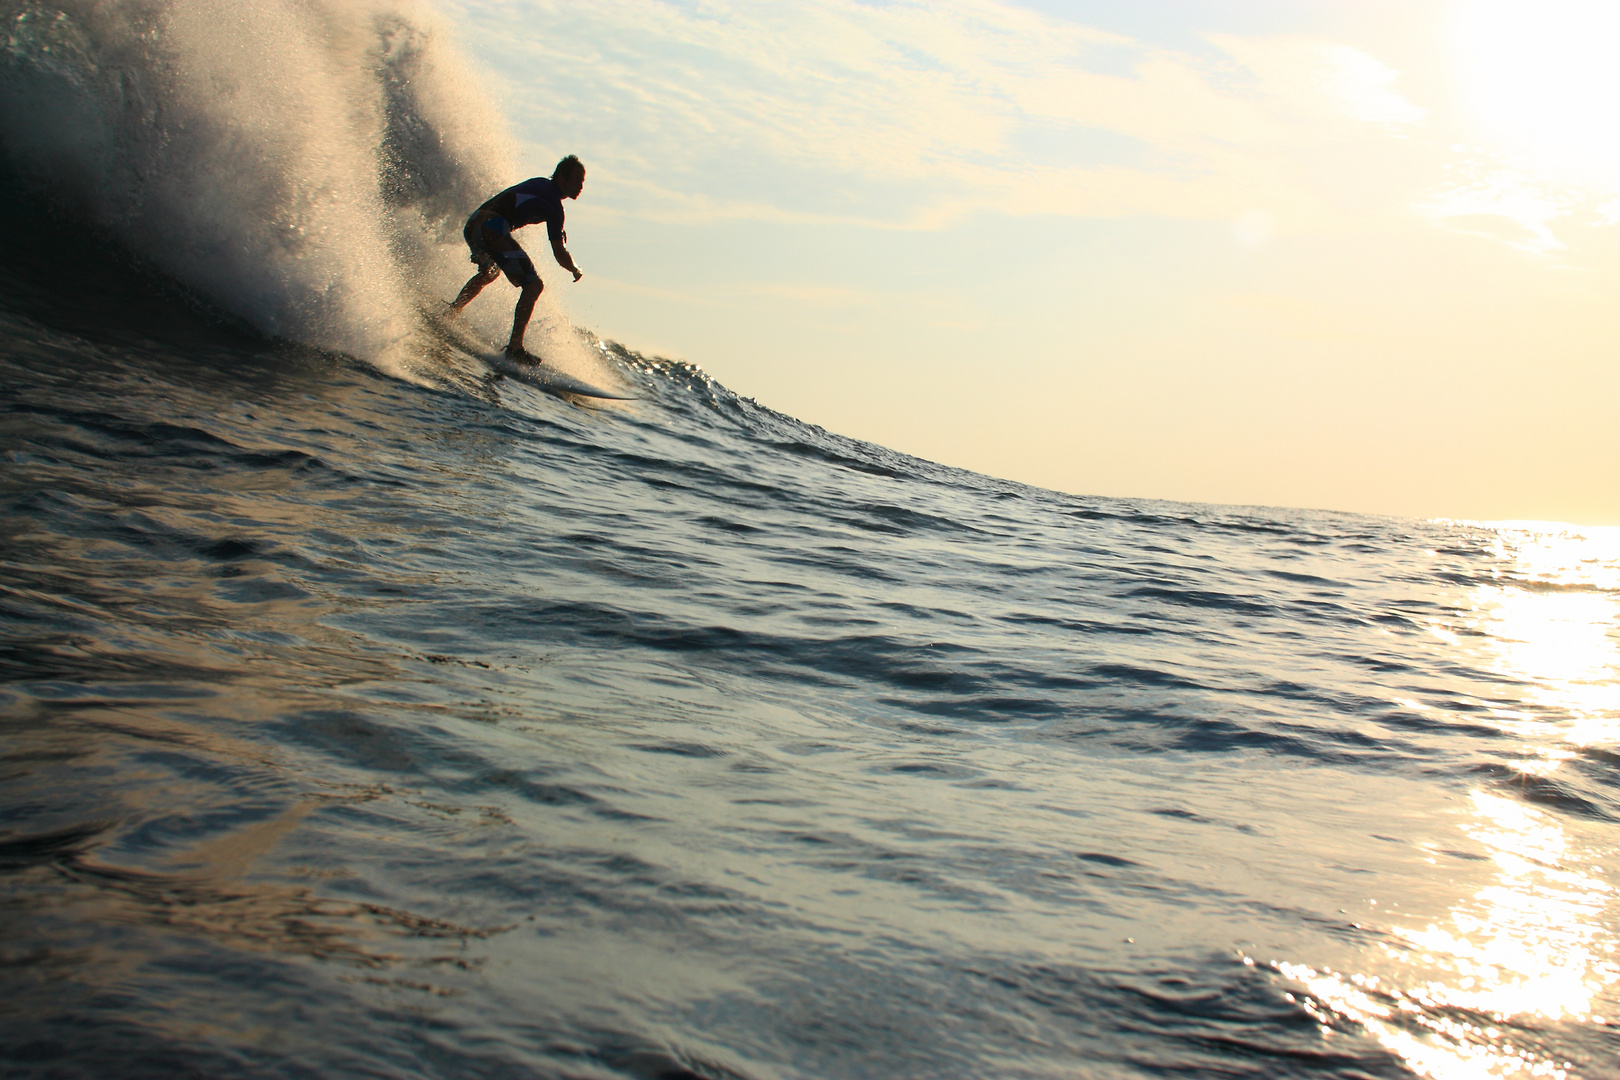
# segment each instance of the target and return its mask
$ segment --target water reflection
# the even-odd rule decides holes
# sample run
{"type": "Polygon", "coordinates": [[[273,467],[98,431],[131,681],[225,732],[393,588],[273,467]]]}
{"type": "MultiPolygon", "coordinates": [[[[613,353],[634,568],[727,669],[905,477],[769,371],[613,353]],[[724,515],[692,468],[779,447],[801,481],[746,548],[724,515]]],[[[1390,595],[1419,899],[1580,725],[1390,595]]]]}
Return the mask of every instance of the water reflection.
{"type": "Polygon", "coordinates": [[[1615,946],[1599,922],[1609,888],[1590,874],[1565,868],[1570,853],[1564,831],[1547,814],[1502,797],[1476,792],[1473,797],[1476,820],[1468,830],[1470,837],[1491,849],[1500,873],[1497,883],[1480,891],[1471,902],[1454,909],[1451,929],[1431,925],[1420,931],[1394,930],[1414,948],[1439,958],[1458,975],[1455,986],[1432,986],[1429,1004],[1460,1007],[1499,1016],[1532,1015],[1550,1019],[1593,1020],[1594,995],[1620,978],[1613,957],[1615,946]]]}
{"type": "Polygon", "coordinates": [[[1486,615],[1479,627],[1494,650],[1499,670],[1526,683],[1526,704],[1549,712],[1562,723],[1561,737],[1578,747],[1620,740],[1620,534],[1620,530],[1594,530],[1591,534],[1508,533],[1497,536],[1498,556],[1514,567],[1510,582],[1500,589],[1476,589],[1475,606],[1486,615]]]}
{"type": "Polygon", "coordinates": [[[1599,1010],[1602,997],[1620,982],[1615,938],[1602,917],[1612,889],[1577,866],[1564,829],[1547,813],[1500,796],[1475,791],[1467,834],[1490,851],[1498,872],[1495,881],[1452,909],[1448,923],[1415,928],[1392,926],[1382,960],[1371,965],[1390,968],[1385,975],[1348,974],[1288,963],[1277,963],[1277,971],[1308,989],[1302,1004],[1326,1025],[1345,1019],[1360,1025],[1421,1075],[1443,1078],[1526,1076],[1566,1077],[1572,1065],[1540,1045],[1535,1030],[1555,1021],[1604,1025],[1612,1019],[1599,1010]]]}
{"type": "MultiPolygon", "coordinates": [[[[1609,1026],[1620,978],[1615,934],[1605,911],[1613,902],[1612,888],[1596,875],[1601,854],[1572,839],[1556,815],[1511,796],[1475,789],[1462,830],[1494,863],[1493,880],[1453,906],[1445,920],[1419,927],[1389,926],[1382,951],[1362,964],[1383,974],[1346,973],[1281,962],[1275,969],[1307,990],[1299,1002],[1328,1028],[1349,1021],[1363,1028],[1420,1075],[1442,1078],[1573,1075],[1550,1030],[1566,1025],[1609,1026]]],[[[1551,778],[1576,755],[1570,750],[1620,739],[1620,530],[1576,532],[1505,528],[1494,531],[1499,571],[1495,582],[1470,588],[1464,617],[1435,631],[1497,682],[1476,696],[1496,702],[1495,717],[1503,728],[1526,739],[1524,758],[1514,766],[1525,778],[1551,778]]]]}

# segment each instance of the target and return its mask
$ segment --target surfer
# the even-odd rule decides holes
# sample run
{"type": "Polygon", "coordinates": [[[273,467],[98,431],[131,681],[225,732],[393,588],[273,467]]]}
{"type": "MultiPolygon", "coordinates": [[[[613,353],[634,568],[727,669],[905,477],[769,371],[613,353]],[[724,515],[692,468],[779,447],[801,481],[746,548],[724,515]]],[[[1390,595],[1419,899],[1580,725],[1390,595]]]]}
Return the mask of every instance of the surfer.
{"type": "Polygon", "coordinates": [[[577,199],[583,187],[586,170],[576,155],[570,155],[560,160],[550,178],[535,177],[506,189],[480,206],[465,223],[464,236],[478,270],[467,282],[451,306],[454,317],[486,287],[504,273],[510,282],[521,289],[514,311],[512,331],[505,353],[512,359],[540,362],[524,350],[524,335],[543,284],[531,260],[511,235],[513,230],[545,220],[555,260],[579,281],[582,275],[565,247],[563,198],[577,199]]]}

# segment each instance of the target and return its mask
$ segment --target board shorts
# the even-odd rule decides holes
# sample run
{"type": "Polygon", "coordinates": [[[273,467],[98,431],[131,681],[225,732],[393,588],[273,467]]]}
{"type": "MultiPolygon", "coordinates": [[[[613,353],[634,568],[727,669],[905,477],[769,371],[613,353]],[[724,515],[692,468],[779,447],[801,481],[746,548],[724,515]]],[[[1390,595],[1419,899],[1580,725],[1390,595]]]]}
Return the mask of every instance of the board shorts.
{"type": "Polygon", "coordinates": [[[491,266],[497,266],[513,285],[520,287],[541,281],[532,261],[512,237],[508,223],[500,216],[480,209],[469,218],[464,229],[464,237],[469,247],[471,260],[484,272],[491,266]]]}

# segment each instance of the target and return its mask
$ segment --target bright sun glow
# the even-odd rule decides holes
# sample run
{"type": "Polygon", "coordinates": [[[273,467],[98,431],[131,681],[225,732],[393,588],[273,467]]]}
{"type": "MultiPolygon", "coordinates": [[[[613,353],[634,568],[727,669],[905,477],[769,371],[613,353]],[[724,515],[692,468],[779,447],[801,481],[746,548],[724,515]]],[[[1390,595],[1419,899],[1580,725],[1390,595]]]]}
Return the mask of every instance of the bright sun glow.
{"type": "Polygon", "coordinates": [[[1620,101],[1620,65],[1613,62],[1614,43],[1620,39],[1620,5],[1610,0],[1545,0],[1532,4],[1517,0],[1461,0],[1457,7],[1452,38],[1458,72],[1475,122],[1486,136],[1512,150],[1529,153],[1549,167],[1601,182],[1620,178],[1620,126],[1614,122],[1614,101],[1620,101]]]}

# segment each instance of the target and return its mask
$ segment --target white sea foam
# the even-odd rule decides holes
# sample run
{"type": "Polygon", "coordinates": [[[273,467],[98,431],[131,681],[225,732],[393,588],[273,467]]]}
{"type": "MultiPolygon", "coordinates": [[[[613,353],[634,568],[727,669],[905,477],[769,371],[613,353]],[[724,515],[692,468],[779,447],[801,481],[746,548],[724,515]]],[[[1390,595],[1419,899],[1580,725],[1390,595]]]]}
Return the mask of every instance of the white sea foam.
{"type": "Polygon", "coordinates": [[[470,270],[458,230],[469,210],[514,179],[511,142],[437,14],[406,0],[0,0],[0,137],[14,170],[47,189],[66,210],[102,226],[138,256],[271,334],[362,357],[396,373],[410,374],[416,306],[423,295],[451,296],[470,270]]]}

